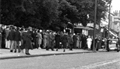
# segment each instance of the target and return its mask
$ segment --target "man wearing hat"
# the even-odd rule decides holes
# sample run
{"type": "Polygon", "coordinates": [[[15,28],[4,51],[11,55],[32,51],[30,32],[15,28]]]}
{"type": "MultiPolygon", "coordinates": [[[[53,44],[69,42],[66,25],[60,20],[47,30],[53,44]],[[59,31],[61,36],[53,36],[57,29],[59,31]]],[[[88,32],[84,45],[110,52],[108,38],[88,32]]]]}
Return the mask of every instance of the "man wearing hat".
{"type": "Polygon", "coordinates": [[[64,33],[63,37],[62,35],[62,39],[63,49],[64,49],[63,52],[65,52],[65,48],[67,47],[68,43],[68,34],[67,33],[64,33]]]}

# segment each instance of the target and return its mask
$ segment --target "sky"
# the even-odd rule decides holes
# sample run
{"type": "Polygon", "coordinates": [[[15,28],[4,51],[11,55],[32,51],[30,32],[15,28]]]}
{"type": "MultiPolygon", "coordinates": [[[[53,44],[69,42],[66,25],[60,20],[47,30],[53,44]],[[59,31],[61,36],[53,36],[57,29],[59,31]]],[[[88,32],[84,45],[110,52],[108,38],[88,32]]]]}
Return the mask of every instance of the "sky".
{"type": "MultiPolygon", "coordinates": [[[[112,0],[111,6],[112,5],[111,9],[111,13],[112,13],[116,10],[120,10],[120,0],[112,0]]],[[[103,21],[102,23],[105,25],[109,24],[108,23],[103,21]]]]}
{"type": "Polygon", "coordinates": [[[111,10],[112,12],[116,10],[120,10],[120,0],[112,0],[112,4],[111,2],[112,7],[111,10]]]}

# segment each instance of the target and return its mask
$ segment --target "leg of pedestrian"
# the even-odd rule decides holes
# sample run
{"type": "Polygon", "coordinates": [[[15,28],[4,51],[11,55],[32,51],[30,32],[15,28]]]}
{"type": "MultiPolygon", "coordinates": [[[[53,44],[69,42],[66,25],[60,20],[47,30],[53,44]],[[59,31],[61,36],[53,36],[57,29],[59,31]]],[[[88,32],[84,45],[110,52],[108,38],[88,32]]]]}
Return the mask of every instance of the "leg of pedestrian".
{"type": "Polygon", "coordinates": [[[25,50],[25,54],[28,55],[30,55],[29,51],[30,50],[26,48],[25,50]]]}
{"type": "Polygon", "coordinates": [[[10,52],[13,52],[12,40],[10,40],[10,52]]]}
{"type": "Polygon", "coordinates": [[[14,41],[14,53],[18,52],[17,51],[17,41],[14,41]]]}

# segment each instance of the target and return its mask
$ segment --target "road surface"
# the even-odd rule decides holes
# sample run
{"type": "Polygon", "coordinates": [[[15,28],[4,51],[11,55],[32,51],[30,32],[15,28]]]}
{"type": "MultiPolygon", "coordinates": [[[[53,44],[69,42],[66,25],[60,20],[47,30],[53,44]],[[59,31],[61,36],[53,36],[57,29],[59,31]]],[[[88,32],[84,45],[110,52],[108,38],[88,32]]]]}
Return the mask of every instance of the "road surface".
{"type": "Polygon", "coordinates": [[[61,55],[45,56],[36,57],[24,58],[12,59],[0,60],[0,69],[120,69],[120,53],[115,51],[110,51],[112,52],[105,52],[89,53],[77,54],[61,55]]]}

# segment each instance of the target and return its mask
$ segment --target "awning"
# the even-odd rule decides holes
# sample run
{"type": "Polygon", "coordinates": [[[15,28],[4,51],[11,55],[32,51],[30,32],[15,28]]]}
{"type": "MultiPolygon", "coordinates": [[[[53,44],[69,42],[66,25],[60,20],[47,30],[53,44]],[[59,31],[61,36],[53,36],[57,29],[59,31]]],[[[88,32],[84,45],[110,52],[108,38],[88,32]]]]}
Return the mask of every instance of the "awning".
{"type": "Polygon", "coordinates": [[[78,26],[73,28],[82,29],[89,30],[93,30],[93,28],[81,26],[78,26]]]}
{"type": "Polygon", "coordinates": [[[117,33],[113,33],[110,29],[109,33],[114,36],[117,37],[118,37],[117,33]]]}

